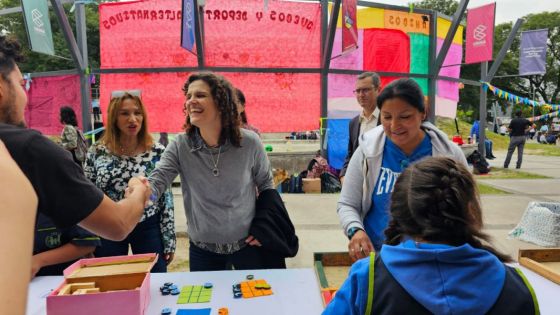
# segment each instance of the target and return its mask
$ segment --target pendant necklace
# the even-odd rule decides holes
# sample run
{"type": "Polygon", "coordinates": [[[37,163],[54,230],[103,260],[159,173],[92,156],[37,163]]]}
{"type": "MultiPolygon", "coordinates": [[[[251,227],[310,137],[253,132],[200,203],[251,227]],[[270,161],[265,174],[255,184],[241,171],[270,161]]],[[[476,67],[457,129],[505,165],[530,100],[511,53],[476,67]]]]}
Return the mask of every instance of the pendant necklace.
{"type": "Polygon", "coordinates": [[[212,170],[212,173],[215,177],[219,176],[219,170],[218,168],[219,160],[221,152],[221,147],[220,145],[218,153],[217,158],[218,159],[214,160],[214,156],[211,150],[207,148],[207,149],[211,156],[212,160],[212,162],[214,166],[212,170]]]}

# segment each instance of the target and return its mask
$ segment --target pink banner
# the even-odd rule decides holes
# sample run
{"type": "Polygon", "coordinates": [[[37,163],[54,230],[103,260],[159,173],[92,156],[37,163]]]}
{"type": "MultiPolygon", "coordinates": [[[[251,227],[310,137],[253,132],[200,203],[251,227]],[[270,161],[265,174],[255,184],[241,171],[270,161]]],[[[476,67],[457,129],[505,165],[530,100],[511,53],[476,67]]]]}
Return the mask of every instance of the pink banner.
{"type": "Polygon", "coordinates": [[[495,15],[495,3],[491,3],[491,4],[468,10],[467,19],[466,48],[466,63],[477,63],[492,60],[493,46],[494,19],[495,15]]]}
{"type": "Polygon", "coordinates": [[[79,77],[76,75],[68,75],[64,76],[60,76],[33,78],[28,93],[28,104],[25,111],[25,120],[30,128],[38,130],[47,135],[59,135],[63,127],[59,120],[59,109],[63,106],[69,106],[73,108],[77,116],[79,127],[82,128],[82,117],[80,87],[79,77]]]}
{"type": "Polygon", "coordinates": [[[207,0],[204,12],[206,66],[262,67],[311,67],[316,68],[320,66],[321,36],[320,3],[307,2],[269,1],[266,11],[262,0],[234,0],[230,1],[216,0],[207,0]]]}
{"type": "Polygon", "coordinates": [[[342,43],[342,52],[345,53],[353,50],[358,47],[357,18],[357,0],[343,0],[342,3],[342,43]]]}
{"type": "MultiPolygon", "coordinates": [[[[462,46],[457,44],[452,44],[445,59],[441,69],[440,68],[439,76],[444,76],[456,78],[460,78],[460,65],[462,58],[462,46]]],[[[437,80],[437,94],[439,97],[446,98],[451,100],[458,101],[459,97],[458,83],[456,82],[444,80],[437,80]]],[[[437,51],[439,52],[443,43],[443,39],[437,38],[437,51]]]]}
{"type": "MultiPolygon", "coordinates": [[[[204,9],[205,47],[206,66],[262,67],[320,67],[320,3],[301,3],[277,1],[270,2],[265,12],[262,0],[241,0],[233,1],[207,0],[204,9]]],[[[181,67],[197,65],[197,58],[180,47],[181,37],[181,0],[152,0],[146,1],[111,3],[101,4],[99,8],[100,14],[101,60],[102,68],[154,67],[181,67]]]]}
{"type": "Polygon", "coordinates": [[[364,29],[358,29],[358,47],[356,50],[343,54],[341,49],[342,45],[342,33],[341,29],[337,29],[335,33],[334,44],[333,42],[332,58],[330,62],[330,69],[344,69],[363,70],[363,39],[364,29]]]}
{"type": "Polygon", "coordinates": [[[104,3],[99,6],[100,28],[100,48],[101,68],[159,67],[178,66],[197,66],[197,57],[180,47],[181,33],[181,0],[151,0],[149,1],[142,1],[111,3],[104,3]]]}
{"type": "MultiPolygon", "coordinates": [[[[257,127],[263,132],[286,132],[318,129],[320,113],[320,74],[312,74],[268,73],[264,74],[250,73],[222,73],[235,86],[241,89],[245,95],[247,100],[246,109],[249,123],[257,127]]],[[[101,95],[100,104],[105,122],[109,99],[112,90],[123,90],[138,89],[142,90],[142,98],[148,111],[149,127],[150,132],[181,132],[185,117],[182,111],[185,98],[181,89],[189,74],[185,73],[143,73],[139,74],[107,74],[101,75],[101,95]]]]}

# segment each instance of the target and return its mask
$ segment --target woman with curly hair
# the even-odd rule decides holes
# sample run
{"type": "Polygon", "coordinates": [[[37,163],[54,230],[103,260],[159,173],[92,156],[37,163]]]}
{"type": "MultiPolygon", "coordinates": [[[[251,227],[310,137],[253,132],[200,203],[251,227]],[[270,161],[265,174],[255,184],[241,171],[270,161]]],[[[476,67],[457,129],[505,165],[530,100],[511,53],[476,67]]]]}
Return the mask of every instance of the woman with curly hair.
{"type": "MultiPolygon", "coordinates": [[[[135,176],[149,176],[159,161],[165,149],[162,145],[154,141],[148,129],[148,117],[144,104],[138,95],[132,95],[132,91],[123,93],[119,96],[114,95],[110,102],[108,109],[107,125],[104,134],[100,140],[89,149],[84,169],[86,176],[98,187],[113,200],[117,201],[124,198],[128,180],[135,176]]],[[[173,260],[176,244],[173,197],[169,184],[162,189],[161,197],[153,201],[153,203],[144,209],[144,214],[138,224],[130,234],[123,241],[114,241],[102,239],[102,246],[97,248],[95,255],[102,257],[120,255],[127,255],[130,246],[134,254],[147,253],[156,253],[160,255],[151,272],[166,272],[168,264],[173,260]]]]}
{"type": "Polygon", "coordinates": [[[184,112],[186,116],[185,133],[180,135],[167,148],[158,167],[149,177],[154,197],[158,197],[177,175],[180,175],[184,205],[187,221],[187,231],[190,242],[189,254],[191,271],[204,271],[234,269],[258,269],[263,267],[263,262],[258,249],[260,242],[248,233],[255,214],[255,204],[257,193],[273,187],[271,167],[262,144],[257,134],[241,128],[234,90],[229,82],[221,76],[213,73],[205,72],[193,74],[188,78],[183,88],[186,98],[184,112]]]}
{"type": "Polygon", "coordinates": [[[323,314],[531,314],[539,314],[538,303],[533,290],[521,271],[504,264],[512,259],[493,248],[489,243],[490,237],[482,232],[483,224],[479,197],[474,179],[467,168],[461,162],[445,157],[429,157],[408,167],[397,179],[391,199],[390,214],[392,218],[385,232],[386,242],[378,254],[372,252],[369,258],[361,259],[352,266],[349,276],[323,314]]]}

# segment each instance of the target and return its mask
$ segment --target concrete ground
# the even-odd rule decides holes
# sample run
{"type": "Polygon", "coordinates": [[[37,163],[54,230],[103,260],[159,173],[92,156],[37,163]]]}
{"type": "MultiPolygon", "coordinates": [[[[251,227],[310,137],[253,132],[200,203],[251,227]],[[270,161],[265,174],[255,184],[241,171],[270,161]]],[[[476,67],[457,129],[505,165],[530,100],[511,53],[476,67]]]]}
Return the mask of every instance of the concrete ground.
{"type": "MultiPolygon", "coordinates": [[[[529,202],[534,201],[553,201],[560,202],[560,157],[552,157],[525,155],[521,170],[527,172],[539,174],[551,177],[550,179],[478,179],[482,182],[512,194],[505,195],[485,195],[481,196],[484,217],[485,231],[493,237],[493,244],[499,249],[517,258],[517,253],[520,248],[539,248],[539,246],[530,243],[509,239],[507,235],[518,223],[529,202]]],[[[338,194],[284,194],[282,195],[300,241],[300,248],[296,257],[286,260],[289,268],[313,267],[313,253],[318,252],[346,251],[348,241],[341,230],[336,212],[336,205],[338,198],[338,194]]],[[[181,240],[181,246],[177,247],[176,260],[170,270],[185,271],[186,265],[187,251],[185,239],[186,235],[186,220],[184,214],[180,188],[174,188],[176,213],[176,230],[181,240]]],[[[497,151],[495,160],[489,161],[492,166],[502,167],[506,152],[497,151]]],[[[510,168],[515,168],[516,154],[511,161],[510,168]]]]}

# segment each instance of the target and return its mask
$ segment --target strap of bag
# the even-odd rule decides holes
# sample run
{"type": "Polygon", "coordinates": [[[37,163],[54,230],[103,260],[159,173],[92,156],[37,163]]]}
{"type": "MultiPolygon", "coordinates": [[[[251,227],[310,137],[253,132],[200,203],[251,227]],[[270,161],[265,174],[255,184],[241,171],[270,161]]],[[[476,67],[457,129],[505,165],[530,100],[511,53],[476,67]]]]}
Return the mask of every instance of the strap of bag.
{"type": "Polygon", "coordinates": [[[375,257],[375,253],[373,250],[370,254],[369,261],[368,285],[368,294],[366,308],[365,315],[370,315],[372,312],[373,305],[374,291],[374,269],[375,257]]]}
{"type": "Polygon", "coordinates": [[[535,311],[535,314],[538,315],[540,314],[540,311],[538,301],[534,290],[530,283],[526,278],[522,271],[518,268],[515,268],[516,271],[522,279],[524,283],[528,289],[532,297],[534,307],[535,311]]]}

